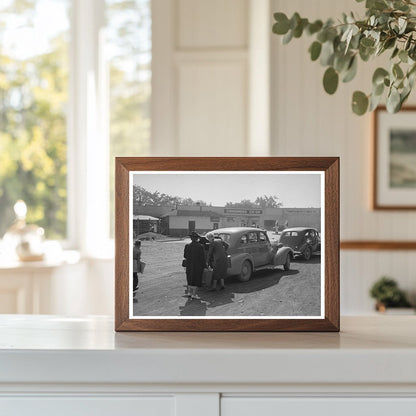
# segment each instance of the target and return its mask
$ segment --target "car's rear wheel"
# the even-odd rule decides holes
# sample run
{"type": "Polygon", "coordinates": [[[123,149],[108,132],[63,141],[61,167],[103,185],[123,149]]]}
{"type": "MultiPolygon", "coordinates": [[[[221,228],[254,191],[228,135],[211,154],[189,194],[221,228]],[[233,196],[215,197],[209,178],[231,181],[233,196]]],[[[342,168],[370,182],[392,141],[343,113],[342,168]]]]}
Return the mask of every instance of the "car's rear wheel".
{"type": "Polygon", "coordinates": [[[303,256],[305,260],[310,260],[311,256],[312,256],[312,252],[311,247],[307,246],[303,253],[303,256]]]}
{"type": "Polygon", "coordinates": [[[290,253],[288,253],[286,259],[286,260],[283,266],[286,271],[290,270],[291,261],[291,257],[290,253]]]}
{"type": "Polygon", "coordinates": [[[239,277],[239,280],[243,282],[250,280],[252,273],[253,270],[251,262],[247,260],[246,260],[242,263],[241,270],[239,277]]]}

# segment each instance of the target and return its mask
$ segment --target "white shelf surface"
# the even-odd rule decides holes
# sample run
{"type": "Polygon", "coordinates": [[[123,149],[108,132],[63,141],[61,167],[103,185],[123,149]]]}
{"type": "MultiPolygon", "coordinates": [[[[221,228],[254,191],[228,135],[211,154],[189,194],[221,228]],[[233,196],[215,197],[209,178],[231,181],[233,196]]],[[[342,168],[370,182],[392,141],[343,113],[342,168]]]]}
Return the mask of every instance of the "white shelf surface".
{"type": "Polygon", "coordinates": [[[1,315],[0,320],[0,383],[130,383],[146,385],[248,385],[305,384],[366,384],[372,385],[395,384],[416,386],[416,316],[387,316],[345,317],[341,319],[341,333],[115,333],[113,319],[106,317],[85,317],[75,318],[40,315],[1,315]]]}

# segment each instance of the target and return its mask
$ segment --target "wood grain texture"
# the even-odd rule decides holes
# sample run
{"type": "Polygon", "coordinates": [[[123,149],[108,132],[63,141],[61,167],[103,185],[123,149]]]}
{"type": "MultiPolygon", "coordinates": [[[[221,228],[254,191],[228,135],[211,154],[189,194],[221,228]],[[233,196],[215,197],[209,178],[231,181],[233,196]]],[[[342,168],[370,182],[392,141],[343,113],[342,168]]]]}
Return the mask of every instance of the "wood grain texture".
{"type": "MultiPolygon", "coordinates": [[[[379,130],[378,125],[379,115],[381,111],[387,111],[385,106],[379,106],[373,113],[373,152],[372,156],[373,162],[373,172],[372,183],[373,187],[372,200],[373,204],[372,205],[374,210],[407,211],[412,211],[416,210],[416,205],[409,206],[395,205],[381,205],[378,201],[378,183],[377,179],[378,175],[378,138],[379,130]]],[[[401,112],[416,112],[416,106],[406,106],[401,109],[401,112]]]]}
{"type": "Polygon", "coordinates": [[[416,250],[416,241],[388,241],[366,240],[360,240],[356,241],[350,240],[352,241],[342,241],[339,247],[343,250],[392,250],[396,251],[407,250],[416,250]]]}
{"type": "Polygon", "coordinates": [[[115,331],[122,331],[261,331],[265,332],[280,331],[339,331],[339,181],[339,157],[307,157],[285,158],[278,157],[238,158],[190,158],[168,157],[137,158],[116,158],[116,218],[115,229],[116,251],[115,280],[115,331]],[[325,171],[325,319],[234,319],[230,318],[220,319],[189,319],[185,318],[171,319],[129,319],[129,313],[129,171],[325,171]]]}

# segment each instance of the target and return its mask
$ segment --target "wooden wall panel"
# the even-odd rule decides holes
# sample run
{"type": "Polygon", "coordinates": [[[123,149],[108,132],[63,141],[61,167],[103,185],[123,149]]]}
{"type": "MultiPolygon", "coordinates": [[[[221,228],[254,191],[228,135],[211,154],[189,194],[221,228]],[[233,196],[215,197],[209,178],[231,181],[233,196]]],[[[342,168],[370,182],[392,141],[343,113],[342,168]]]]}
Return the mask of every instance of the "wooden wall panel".
{"type": "Polygon", "coordinates": [[[247,81],[246,66],[243,61],[229,62],[197,62],[182,64],[179,70],[178,82],[179,88],[178,95],[178,127],[179,155],[184,156],[235,156],[244,155],[245,149],[244,145],[247,127],[246,116],[247,101],[246,97],[247,81]]]}
{"type": "Polygon", "coordinates": [[[177,13],[178,13],[177,38],[177,45],[178,49],[196,49],[219,48],[246,48],[248,43],[248,0],[178,0],[177,13]]]}

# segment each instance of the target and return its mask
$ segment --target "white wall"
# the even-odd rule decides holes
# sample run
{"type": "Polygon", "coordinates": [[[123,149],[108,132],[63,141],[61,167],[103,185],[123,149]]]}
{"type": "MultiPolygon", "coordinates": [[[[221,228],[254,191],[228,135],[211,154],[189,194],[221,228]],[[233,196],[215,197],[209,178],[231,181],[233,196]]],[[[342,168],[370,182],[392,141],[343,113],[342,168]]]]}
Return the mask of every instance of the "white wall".
{"type": "Polygon", "coordinates": [[[229,156],[246,155],[248,130],[248,55],[249,51],[248,20],[248,0],[153,0],[153,74],[152,155],[208,156],[217,155],[229,156]]]}
{"type": "MultiPolygon", "coordinates": [[[[359,63],[359,76],[349,84],[341,84],[335,96],[328,96],[322,89],[322,77],[325,69],[315,62],[311,62],[307,50],[312,40],[308,37],[293,40],[289,45],[282,45],[279,37],[272,35],[272,95],[271,147],[273,155],[286,156],[341,156],[341,240],[415,240],[416,212],[394,212],[372,211],[370,205],[372,169],[372,131],[371,114],[360,117],[353,115],[350,108],[352,91],[359,89],[370,93],[372,72],[378,63],[359,63]]],[[[368,296],[368,290],[374,280],[387,273],[397,279],[404,289],[416,295],[415,255],[414,251],[402,252],[341,251],[341,309],[343,314],[366,313],[372,311],[372,302],[368,296]]],[[[363,6],[350,0],[272,0],[272,11],[282,11],[291,14],[295,11],[310,19],[341,16],[344,11],[361,10],[359,15],[363,16],[363,6]]],[[[378,66],[382,62],[379,57],[378,66]]]]}

